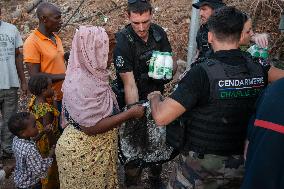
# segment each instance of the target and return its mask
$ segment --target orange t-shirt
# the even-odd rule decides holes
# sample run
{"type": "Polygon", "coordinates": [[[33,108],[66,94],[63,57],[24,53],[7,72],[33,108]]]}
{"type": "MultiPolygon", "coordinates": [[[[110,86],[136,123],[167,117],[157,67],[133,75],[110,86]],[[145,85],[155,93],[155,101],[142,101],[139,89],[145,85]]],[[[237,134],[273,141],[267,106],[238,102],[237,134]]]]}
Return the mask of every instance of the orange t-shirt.
{"type": "MultiPolygon", "coordinates": [[[[36,29],[33,32],[26,40],[23,47],[24,62],[27,63],[40,64],[40,71],[44,73],[55,74],[61,74],[65,73],[66,69],[66,67],[64,61],[64,51],[61,39],[56,35],[54,34],[56,40],[56,44],[50,39],[45,36],[36,29]]],[[[53,83],[53,88],[55,92],[55,96],[57,101],[58,101],[62,100],[62,96],[63,96],[61,89],[63,81],[61,81],[53,83]]]]}

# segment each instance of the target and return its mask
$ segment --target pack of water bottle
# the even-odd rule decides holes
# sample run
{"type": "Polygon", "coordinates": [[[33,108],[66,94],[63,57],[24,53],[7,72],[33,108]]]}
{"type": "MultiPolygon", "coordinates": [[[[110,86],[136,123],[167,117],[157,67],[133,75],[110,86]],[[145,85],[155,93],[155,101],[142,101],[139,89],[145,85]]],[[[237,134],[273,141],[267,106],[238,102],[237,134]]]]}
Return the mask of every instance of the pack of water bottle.
{"type": "Polygon", "coordinates": [[[148,73],[149,77],[156,79],[171,79],[173,74],[173,62],[172,53],[168,52],[166,52],[154,51],[150,60],[149,67],[149,71],[148,73]]]}
{"type": "Polygon", "coordinates": [[[254,57],[259,58],[267,59],[269,55],[268,48],[262,48],[255,44],[256,45],[251,46],[247,51],[254,57]]]}
{"type": "Polygon", "coordinates": [[[247,51],[252,55],[252,57],[256,58],[256,59],[262,66],[266,66],[270,65],[270,62],[268,58],[269,56],[269,51],[267,47],[266,48],[262,48],[255,44],[256,45],[251,46],[247,51]]]}

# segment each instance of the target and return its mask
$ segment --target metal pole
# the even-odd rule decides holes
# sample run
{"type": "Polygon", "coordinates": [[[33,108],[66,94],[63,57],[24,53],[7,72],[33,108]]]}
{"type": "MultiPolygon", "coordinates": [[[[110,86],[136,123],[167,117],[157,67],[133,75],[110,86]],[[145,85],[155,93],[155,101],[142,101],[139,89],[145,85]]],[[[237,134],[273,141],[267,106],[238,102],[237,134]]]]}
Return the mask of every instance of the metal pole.
{"type": "Polygon", "coordinates": [[[280,31],[283,32],[284,32],[284,11],[281,16],[279,27],[280,31]]]}
{"type": "MultiPolygon", "coordinates": [[[[192,7],[192,13],[190,22],[189,39],[188,47],[187,62],[187,66],[188,68],[191,64],[196,53],[196,35],[199,28],[199,9],[192,7]]],[[[193,0],[192,3],[196,3],[199,1],[197,0],[193,0]]]]}

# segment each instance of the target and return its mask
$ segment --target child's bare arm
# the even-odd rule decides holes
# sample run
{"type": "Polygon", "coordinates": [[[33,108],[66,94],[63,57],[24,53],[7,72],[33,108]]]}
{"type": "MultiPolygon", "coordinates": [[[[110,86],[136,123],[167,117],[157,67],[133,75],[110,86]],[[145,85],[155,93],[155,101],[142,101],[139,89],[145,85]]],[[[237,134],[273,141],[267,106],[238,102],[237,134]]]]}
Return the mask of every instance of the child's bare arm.
{"type": "Polygon", "coordinates": [[[54,117],[52,113],[51,112],[47,112],[49,113],[46,113],[46,115],[42,117],[42,124],[45,126],[53,123],[54,117]]]}
{"type": "Polygon", "coordinates": [[[50,147],[56,144],[56,142],[57,142],[53,133],[52,130],[53,124],[52,126],[54,119],[54,117],[52,113],[48,112],[45,116],[42,117],[42,123],[45,129],[45,133],[47,136],[49,141],[49,145],[50,147]]]}
{"type": "Polygon", "coordinates": [[[40,119],[41,123],[44,127],[44,130],[37,135],[38,136],[31,138],[35,141],[36,141],[40,140],[42,136],[46,134],[48,138],[50,147],[56,144],[56,140],[53,134],[52,129],[53,126],[52,125],[54,117],[53,116],[49,111],[47,114],[40,119]]]}

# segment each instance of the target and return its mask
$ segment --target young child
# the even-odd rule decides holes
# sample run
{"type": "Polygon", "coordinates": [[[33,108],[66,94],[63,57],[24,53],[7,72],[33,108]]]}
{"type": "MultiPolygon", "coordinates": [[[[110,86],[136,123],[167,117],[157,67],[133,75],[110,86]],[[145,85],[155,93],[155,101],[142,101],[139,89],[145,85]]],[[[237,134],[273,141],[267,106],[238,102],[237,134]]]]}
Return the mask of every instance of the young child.
{"type": "MultiPolygon", "coordinates": [[[[39,133],[36,124],[36,120],[34,116],[30,113],[26,112],[20,112],[12,115],[8,122],[8,126],[11,133],[15,135],[12,147],[16,162],[14,177],[14,181],[17,188],[22,189],[41,189],[40,179],[46,177],[48,169],[52,165],[54,154],[54,147],[50,149],[48,156],[45,159],[41,156],[35,143],[32,138],[36,137],[39,133]]],[[[42,132],[50,132],[46,130],[42,132]]]]}
{"type": "MultiPolygon", "coordinates": [[[[29,106],[29,111],[35,116],[36,120],[36,125],[39,132],[39,135],[34,138],[40,153],[43,157],[47,156],[49,152],[51,147],[56,144],[57,141],[60,136],[60,133],[58,129],[58,122],[59,112],[56,108],[55,109],[56,105],[52,103],[53,101],[54,92],[52,88],[52,80],[48,77],[42,74],[38,74],[30,78],[28,85],[30,91],[33,95],[30,101],[29,106]],[[42,132],[46,129],[49,129],[50,126],[51,132],[42,132]]],[[[59,188],[59,181],[58,170],[57,165],[55,160],[48,172],[47,178],[42,179],[42,189],[55,189],[59,188]]]]}

